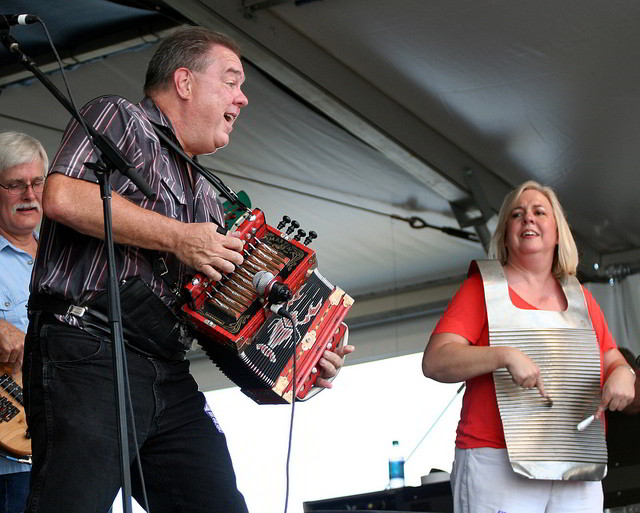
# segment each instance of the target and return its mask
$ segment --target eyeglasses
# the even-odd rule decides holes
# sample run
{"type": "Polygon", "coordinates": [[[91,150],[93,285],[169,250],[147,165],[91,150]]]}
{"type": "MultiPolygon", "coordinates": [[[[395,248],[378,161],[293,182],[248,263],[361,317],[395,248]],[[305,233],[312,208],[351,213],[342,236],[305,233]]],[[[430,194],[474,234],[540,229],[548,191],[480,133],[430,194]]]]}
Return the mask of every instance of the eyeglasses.
{"type": "Polygon", "coordinates": [[[6,185],[0,184],[0,188],[1,187],[7,190],[10,195],[15,195],[15,196],[24,194],[27,191],[28,187],[31,187],[35,193],[39,193],[43,191],[45,180],[45,178],[37,178],[30,183],[20,182],[16,182],[6,185]]]}

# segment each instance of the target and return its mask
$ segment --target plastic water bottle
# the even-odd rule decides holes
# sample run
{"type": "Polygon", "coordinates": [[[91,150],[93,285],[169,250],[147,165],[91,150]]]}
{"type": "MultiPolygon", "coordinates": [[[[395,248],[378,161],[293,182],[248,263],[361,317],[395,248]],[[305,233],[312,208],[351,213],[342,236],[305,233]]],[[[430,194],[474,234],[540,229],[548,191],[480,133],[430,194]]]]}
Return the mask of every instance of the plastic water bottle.
{"type": "Polygon", "coordinates": [[[389,488],[400,488],[404,486],[404,459],[398,441],[394,439],[389,457],[389,488]]]}

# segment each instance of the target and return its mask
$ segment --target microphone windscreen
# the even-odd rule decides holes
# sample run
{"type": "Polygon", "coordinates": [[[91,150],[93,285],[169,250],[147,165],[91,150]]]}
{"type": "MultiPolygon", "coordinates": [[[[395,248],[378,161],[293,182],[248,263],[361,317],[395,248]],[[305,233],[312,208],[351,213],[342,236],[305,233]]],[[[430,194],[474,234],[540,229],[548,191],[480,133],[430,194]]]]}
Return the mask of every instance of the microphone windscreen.
{"type": "Polygon", "coordinates": [[[253,286],[260,295],[264,295],[266,293],[269,283],[274,279],[274,275],[267,271],[258,271],[254,276],[252,281],[253,286]]]}

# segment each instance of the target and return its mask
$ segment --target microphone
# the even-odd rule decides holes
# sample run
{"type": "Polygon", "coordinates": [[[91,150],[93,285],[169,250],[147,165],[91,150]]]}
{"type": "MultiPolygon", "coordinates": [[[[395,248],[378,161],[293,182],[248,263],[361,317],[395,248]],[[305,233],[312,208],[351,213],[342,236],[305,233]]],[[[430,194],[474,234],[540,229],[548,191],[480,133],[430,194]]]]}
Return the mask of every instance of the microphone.
{"type": "Polygon", "coordinates": [[[36,23],[40,21],[39,17],[35,15],[27,14],[5,14],[0,16],[5,19],[6,23],[10,26],[21,25],[26,25],[36,23]]]}
{"type": "Polygon", "coordinates": [[[287,303],[292,297],[292,293],[288,286],[277,280],[273,274],[267,271],[258,271],[254,276],[251,283],[259,295],[266,299],[270,305],[270,310],[278,315],[285,317],[294,322],[292,316],[281,303],[287,303]]]}
{"type": "Polygon", "coordinates": [[[268,302],[274,304],[288,302],[292,297],[292,293],[288,286],[275,278],[273,274],[267,271],[258,271],[254,276],[251,283],[261,297],[262,296],[268,300],[268,302]]]}

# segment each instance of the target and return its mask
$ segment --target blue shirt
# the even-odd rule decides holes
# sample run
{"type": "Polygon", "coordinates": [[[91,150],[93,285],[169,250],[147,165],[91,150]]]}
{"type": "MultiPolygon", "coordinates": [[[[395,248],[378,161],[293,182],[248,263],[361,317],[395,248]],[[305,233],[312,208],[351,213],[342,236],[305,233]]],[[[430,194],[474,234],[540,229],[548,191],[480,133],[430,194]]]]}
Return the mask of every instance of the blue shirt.
{"type": "MultiPolygon", "coordinates": [[[[7,321],[26,334],[28,324],[27,309],[27,304],[29,296],[29,287],[33,265],[33,257],[23,250],[11,244],[4,237],[0,236],[0,319],[7,321]]],[[[0,456],[0,474],[30,471],[30,465],[22,464],[8,460],[0,456]]]]}

